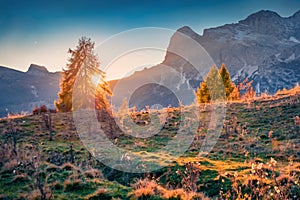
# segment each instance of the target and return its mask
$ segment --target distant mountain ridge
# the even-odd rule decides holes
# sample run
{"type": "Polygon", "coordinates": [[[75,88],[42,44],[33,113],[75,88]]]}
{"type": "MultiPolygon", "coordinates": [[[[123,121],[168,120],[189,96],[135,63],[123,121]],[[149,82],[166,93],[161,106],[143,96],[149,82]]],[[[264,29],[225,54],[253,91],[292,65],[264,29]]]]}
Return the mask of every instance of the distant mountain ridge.
{"type": "Polygon", "coordinates": [[[7,116],[8,113],[20,113],[21,111],[25,111],[30,112],[34,106],[46,105],[49,108],[54,108],[53,102],[57,97],[57,93],[59,89],[59,81],[61,76],[61,72],[49,72],[46,67],[40,66],[35,64],[31,64],[27,72],[23,72],[8,68],[4,67],[0,67],[0,90],[2,94],[0,101],[0,117],[7,116]]]}

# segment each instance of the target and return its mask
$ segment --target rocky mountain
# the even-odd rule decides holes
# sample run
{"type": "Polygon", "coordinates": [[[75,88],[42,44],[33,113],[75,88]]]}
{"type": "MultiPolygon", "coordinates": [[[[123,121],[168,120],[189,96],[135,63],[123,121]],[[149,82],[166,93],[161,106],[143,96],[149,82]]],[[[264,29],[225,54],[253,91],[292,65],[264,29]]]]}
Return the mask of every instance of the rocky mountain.
{"type": "MultiPolygon", "coordinates": [[[[143,109],[147,105],[155,107],[177,106],[180,100],[183,104],[188,104],[194,101],[194,92],[211,66],[215,63],[219,68],[223,62],[230,71],[233,81],[238,82],[244,80],[246,77],[253,81],[253,85],[257,93],[264,92],[273,93],[284,87],[289,88],[300,82],[300,11],[289,17],[282,17],[275,12],[263,10],[253,14],[238,22],[204,30],[202,36],[186,26],[181,28],[171,37],[164,61],[160,64],[137,72],[128,77],[115,81],[110,82],[114,88],[113,105],[120,106],[124,96],[129,100],[129,106],[136,105],[138,109],[143,109]],[[203,49],[195,47],[193,42],[201,45],[203,49]]],[[[5,116],[9,112],[31,111],[32,107],[43,104],[53,108],[53,102],[57,97],[59,86],[60,72],[51,73],[43,66],[31,65],[27,72],[21,72],[0,66],[0,88],[2,92],[0,103],[0,116],[5,116]]]]}
{"type": "Polygon", "coordinates": [[[199,37],[199,42],[207,50],[219,67],[221,63],[225,63],[229,69],[234,80],[237,81],[246,77],[253,80],[254,87],[258,93],[266,91],[269,93],[273,93],[284,87],[290,88],[294,86],[296,82],[300,81],[300,18],[300,11],[289,17],[280,17],[277,13],[270,11],[259,11],[240,21],[236,24],[225,25],[220,27],[204,30],[203,36],[199,37]]]}
{"type": "MultiPolygon", "coordinates": [[[[282,17],[275,12],[262,10],[249,16],[245,19],[238,22],[204,30],[203,35],[200,35],[187,26],[181,28],[172,36],[164,61],[160,64],[149,69],[137,72],[129,77],[122,80],[118,90],[123,95],[130,95],[126,89],[128,86],[138,85],[139,81],[147,79],[156,80],[156,86],[149,87],[149,85],[144,86],[148,92],[146,92],[141,89],[137,90],[131,96],[130,104],[142,108],[146,105],[153,105],[153,96],[161,96],[156,104],[167,105],[175,99],[167,99],[171,92],[167,93],[159,88],[159,85],[172,85],[171,90],[179,91],[197,88],[203,76],[208,71],[207,67],[202,69],[204,73],[199,75],[192,64],[188,60],[193,57],[193,52],[188,49],[190,47],[178,34],[184,34],[200,44],[208,53],[213,62],[207,60],[206,64],[215,63],[219,68],[224,62],[230,72],[233,80],[236,82],[242,81],[246,78],[253,80],[253,85],[257,93],[265,92],[274,93],[279,89],[292,87],[298,82],[300,82],[300,11],[289,17],[282,17]],[[180,75],[179,80],[172,83],[167,83],[168,77],[172,77],[172,75],[165,75],[163,80],[158,79],[162,72],[161,66],[168,66],[177,71],[180,75]],[[175,53],[180,47],[182,52],[188,52],[192,55],[187,55],[183,58],[175,53]]],[[[185,103],[191,103],[194,99],[194,97],[189,96],[184,98],[185,103]]]]}
{"type": "Polygon", "coordinates": [[[22,111],[32,112],[31,111],[34,106],[46,105],[49,108],[54,108],[53,102],[57,97],[57,93],[59,89],[59,82],[61,74],[60,72],[53,73],[48,71],[45,67],[31,64],[27,72],[23,72],[4,67],[0,67],[0,89],[2,94],[0,100],[0,117],[7,116],[8,113],[19,113],[22,111]]]}

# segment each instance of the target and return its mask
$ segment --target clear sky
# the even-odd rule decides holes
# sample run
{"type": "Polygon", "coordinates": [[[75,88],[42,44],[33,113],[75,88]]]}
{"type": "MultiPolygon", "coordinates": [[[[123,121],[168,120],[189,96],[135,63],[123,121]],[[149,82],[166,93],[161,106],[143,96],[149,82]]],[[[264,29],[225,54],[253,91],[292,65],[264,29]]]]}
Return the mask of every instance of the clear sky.
{"type": "Polygon", "coordinates": [[[300,0],[194,0],[178,1],[174,0],[150,1],[138,0],[140,1],[112,0],[63,0],[59,1],[29,0],[24,1],[20,0],[0,0],[0,65],[26,71],[29,65],[33,63],[46,66],[51,71],[57,71],[62,69],[66,64],[68,56],[67,52],[68,48],[74,48],[81,36],[86,36],[90,37],[98,44],[114,34],[134,28],[147,27],[160,27],[172,29],[177,29],[183,26],[187,25],[197,32],[202,34],[203,29],[218,26],[227,23],[235,23],[253,13],[263,9],[272,10],[285,17],[291,15],[295,12],[300,9],[300,0]]]}

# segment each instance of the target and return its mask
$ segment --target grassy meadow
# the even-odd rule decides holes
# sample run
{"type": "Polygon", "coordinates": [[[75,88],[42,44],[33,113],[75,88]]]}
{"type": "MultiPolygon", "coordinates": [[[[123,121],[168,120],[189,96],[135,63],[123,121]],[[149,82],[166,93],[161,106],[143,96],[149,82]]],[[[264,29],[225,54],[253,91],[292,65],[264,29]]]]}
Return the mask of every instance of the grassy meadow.
{"type": "MultiPolygon", "coordinates": [[[[116,138],[111,138],[111,142],[118,147],[129,150],[137,155],[142,155],[146,162],[162,165],[160,169],[154,171],[142,173],[129,173],[116,170],[105,165],[93,157],[80,140],[71,113],[48,113],[51,119],[50,128],[44,114],[31,115],[13,118],[3,118],[0,122],[0,199],[171,199],[300,199],[300,124],[297,117],[300,113],[300,94],[275,98],[263,98],[247,102],[228,102],[226,106],[226,113],[221,132],[216,144],[208,155],[204,155],[199,152],[207,136],[213,105],[200,105],[198,116],[200,120],[192,143],[179,159],[168,154],[160,154],[155,151],[161,148],[175,137],[181,125],[188,129],[189,124],[181,124],[183,117],[189,116],[188,112],[193,112],[192,107],[170,108],[165,109],[165,115],[160,115],[160,111],[138,112],[124,115],[122,123],[126,128],[126,123],[132,121],[144,128],[155,119],[161,126],[161,130],[151,138],[136,138],[122,133],[116,138]]],[[[105,121],[100,121],[101,127],[110,132],[111,126],[105,121]]]]}

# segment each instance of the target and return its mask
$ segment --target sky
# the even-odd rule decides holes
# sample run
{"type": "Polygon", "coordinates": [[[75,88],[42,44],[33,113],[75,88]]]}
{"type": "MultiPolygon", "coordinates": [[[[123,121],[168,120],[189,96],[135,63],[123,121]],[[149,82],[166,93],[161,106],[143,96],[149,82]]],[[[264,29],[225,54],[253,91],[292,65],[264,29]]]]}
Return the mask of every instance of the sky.
{"type": "MultiPolygon", "coordinates": [[[[175,30],[183,26],[189,26],[195,31],[202,35],[203,29],[219,26],[228,23],[235,23],[251,14],[260,10],[272,10],[284,17],[290,16],[300,9],[300,0],[294,0],[194,0],[178,1],[172,0],[152,1],[138,0],[140,1],[118,0],[63,0],[59,1],[29,0],[24,1],[16,0],[0,0],[0,66],[4,66],[23,71],[26,71],[31,63],[46,66],[49,71],[59,71],[66,66],[67,60],[69,56],[67,52],[69,48],[75,48],[81,36],[91,37],[97,46],[114,37],[114,35],[136,28],[151,27],[157,27],[175,30]]],[[[151,58],[146,57],[147,65],[158,63],[163,60],[165,52],[160,50],[160,53],[154,52],[151,58]]],[[[117,69],[108,74],[108,78],[112,79],[121,75],[116,72],[117,69]]],[[[133,70],[123,66],[126,70],[121,73],[126,73],[133,70]]],[[[130,59],[134,60],[134,54],[130,54],[130,59]]],[[[131,63],[127,59],[122,59],[127,61],[128,67],[131,63]]],[[[165,48],[167,47],[168,41],[164,41],[165,48]]],[[[102,51],[98,54],[101,63],[101,57],[102,51]]],[[[120,61],[118,65],[123,65],[120,61]]],[[[167,36],[163,39],[168,40],[167,36]]],[[[107,51],[111,51],[108,47],[107,51]]]]}

